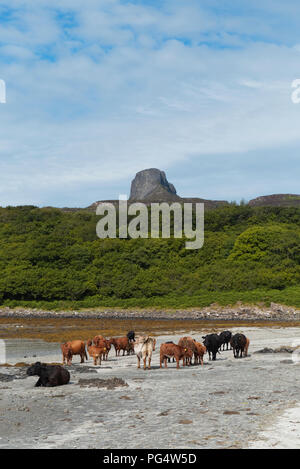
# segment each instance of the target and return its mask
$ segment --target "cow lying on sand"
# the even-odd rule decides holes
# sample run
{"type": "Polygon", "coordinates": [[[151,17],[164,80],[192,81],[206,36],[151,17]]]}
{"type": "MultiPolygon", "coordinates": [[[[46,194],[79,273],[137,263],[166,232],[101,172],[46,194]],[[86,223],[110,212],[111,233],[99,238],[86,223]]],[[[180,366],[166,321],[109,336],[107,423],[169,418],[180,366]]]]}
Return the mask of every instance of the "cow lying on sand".
{"type": "Polygon", "coordinates": [[[160,349],[160,368],[162,368],[162,362],[164,361],[165,368],[167,368],[167,358],[169,358],[174,357],[177,363],[177,370],[179,367],[179,362],[182,358],[183,362],[183,366],[185,366],[185,363],[188,349],[186,347],[182,347],[173,343],[174,342],[167,342],[169,343],[165,343],[161,344],[160,349]]]}
{"type": "Polygon", "coordinates": [[[84,359],[88,359],[85,348],[85,344],[83,341],[79,340],[75,340],[73,341],[66,342],[62,344],[61,343],[61,347],[63,358],[63,363],[64,365],[66,360],[68,365],[71,365],[72,361],[72,357],[75,355],[80,355],[81,361],[81,363],[84,363],[84,359]]]}
{"type": "Polygon", "coordinates": [[[35,385],[37,387],[41,386],[46,387],[51,387],[68,384],[70,380],[70,373],[66,369],[59,365],[52,365],[44,364],[37,362],[31,366],[27,370],[27,375],[32,376],[36,375],[40,377],[39,378],[35,385]]]}
{"type": "Polygon", "coordinates": [[[148,357],[148,369],[150,369],[151,365],[152,352],[155,350],[156,340],[157,339],[147,336],[139,336],[138,338],[137,336],[134,346],[134,352],[136,353],[137,357],[138,363],[137,367],[140,368],[140,360],[143,359],[144,366],[144,370],[146,370],[146,362],[148,357]]]}

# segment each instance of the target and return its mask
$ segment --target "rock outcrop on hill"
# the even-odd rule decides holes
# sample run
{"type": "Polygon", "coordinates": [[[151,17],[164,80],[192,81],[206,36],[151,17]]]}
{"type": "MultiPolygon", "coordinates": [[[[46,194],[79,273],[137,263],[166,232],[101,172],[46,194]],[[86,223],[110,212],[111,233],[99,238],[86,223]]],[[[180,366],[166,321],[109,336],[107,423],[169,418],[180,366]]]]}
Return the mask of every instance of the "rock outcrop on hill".
{"type": "Polygon", "coordinates": [[[249,201],[249,206],[271,206],[292,207],[290,206],[300,207],[300,195],[292,194],[272,194],[274,195],[261,196],[256,198],[249,201]]]}
{"type": "MultiPolygon", "coordinates": [[[[204,203],[206,210],[217,208],[228,204],[228,201],[218,201],[199,198],[183,198],[177,195],[175,187],[167,179],[165,172],[155,168],[149,168],[151,169],[146,169],[137,173],[131,184],[131,189],[129,203],[134,202],[142,202],[147,205],[164,202],[170,203],[174,202],[185,203],[204,203]]],[[[95,211],[98,204],[102,202],[112,203],[117,206],[119,200],[104,200],[96,202],[87,208],[86,210],[95,211]]]]}
{"type": "Polygon", "coordinates": [[[141,171],[137,173],[131,184],[130,200],[137,200],[141,201],[146,199],[151,200],[157,199],[162,200],[168,199],[169,200],[175,200],[179,198],[176,194],[176,190],[173,184],[169,183],[164,172],[158,169],[154,168],[149,168],[141,171]]]}
{"type": "MultiPolygon", "coordinates": [[[[142,202],[149,206],[152,203],[158,203],[165,202],[170,203],[174,202],[185,203],[204,203],[206,210],[215,209],[229,204],[229,202],[224,200],[209,200],[200,198],[192,197],[185,198],[178,195],[174,186],[167,179],[165,172],[155,168],[148,168],[137,173],[131,184],[129,203],[134,202],[142,202]]],[[[249,201],[248,205],[255,207],[265,206],[282,207],[300,207],[300,195],[292,194],[274,194],[258,197],[249,201]]],[[[95,202],[85,209],[69,208],[60,209],[66,212],[84,210],[94,212],[99,204],[105,202],[111,203],[117,206],[120,200],[104,200],[95,202]]]]}

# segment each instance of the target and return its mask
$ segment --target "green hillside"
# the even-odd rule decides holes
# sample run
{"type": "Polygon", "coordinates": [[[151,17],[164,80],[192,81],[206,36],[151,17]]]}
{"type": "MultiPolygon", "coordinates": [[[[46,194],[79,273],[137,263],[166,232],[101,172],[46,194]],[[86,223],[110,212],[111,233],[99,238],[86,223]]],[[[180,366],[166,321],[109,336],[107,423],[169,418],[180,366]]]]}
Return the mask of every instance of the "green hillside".
{"type": "Polygon", "coordinates": [[[273,301],[300,307],[300,208],[266,207],[257,207],[229,205],[225,207],[209,211],[205,215],[205,246],[199,250],[186,250],[184,239],[98,239],[95,230],[99,216],[86,212],[65,213],[58,209],[41,209],[29,206],[0,208],[0,304],[12,306],[25,305],[44,308],[115,306],[126,307],[182,307],[205,306],[215,302],[222,304],[232,304],[239,300],[244,302],[273,301]]]}

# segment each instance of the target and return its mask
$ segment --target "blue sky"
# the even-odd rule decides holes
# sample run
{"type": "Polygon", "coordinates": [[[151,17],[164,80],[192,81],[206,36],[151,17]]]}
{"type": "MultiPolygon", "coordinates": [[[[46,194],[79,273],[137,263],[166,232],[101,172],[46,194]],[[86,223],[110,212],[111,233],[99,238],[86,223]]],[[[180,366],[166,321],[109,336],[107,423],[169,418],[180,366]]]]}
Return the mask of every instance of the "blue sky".
{"type": "Polygon", "coordinates": [[[0,206],[26,204],[64,206],[86,206],[97,200],[117,198],[119,194],[129,193],[130,183],[136,172],[145,168],[156,167],[164,170],[180,195],[227,200],[240,200],[273,193],[299,193],[300,155],[300,106],[291,102],[291,82],[300,77],[300,4],[295,0],[280,1],[274,0],[169,0],[165,1],[77,0],[2,0],[0,7],[0,79],[6,80],[7,102],[0,105],[0,206]]]}

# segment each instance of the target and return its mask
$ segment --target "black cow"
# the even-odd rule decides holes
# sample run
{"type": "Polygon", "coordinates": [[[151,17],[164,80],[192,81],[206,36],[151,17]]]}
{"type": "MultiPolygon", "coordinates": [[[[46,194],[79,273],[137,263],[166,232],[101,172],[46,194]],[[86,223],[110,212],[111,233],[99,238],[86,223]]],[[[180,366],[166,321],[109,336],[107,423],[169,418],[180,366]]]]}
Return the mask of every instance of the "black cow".
{"type": "Polygon", "coordinates": [[[226,349],[227,350],[229,349],[230,339],[231,341],[232,333],[229,331],[224,331],[219,334],[220,350],[225,350],[225,346],[225,344],[227,348],[226,349]],[[223,345],[223,349],[222,347],[223,345]]]}
{"type": "Polygon", "coordinates": [[[32,376],[36,375],[40,377],[39,378],[35,385],[37,387],[41,386],[48,387],[52,387],[61,385],[68,384],[70,380],[70,373],[63,367],[59,365],[51,365],[37,362],[30,366],[27,370],[27,375],[32,376]]]}
{"type": "Polygon", "coordinates": [[[230,344],[233,350],[234,358],[239,358],[239,353],[241,358],[242,356],[242,352],[243,354],[247,341],[245,334],[237,333],[231,339],[230,344]]]}
{"type": "Polygon", "coordinates": [[[211,334],[201,337],[204,339],[203,343],[206,348],[209,355],[209,360],[211,360],[211,356],[212,356],[212,360],[216,360],[216,355],[219,351],[220,344],[219,340],[219,336],[216,334],[211,334]]]}
{"type": "Polygon", "coordinates": [[[127,337],[129,341],[129,342],[133,342],[135,339],[135,333],[134,331],[130,331],[127,333],[127,337]]]}

